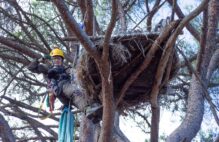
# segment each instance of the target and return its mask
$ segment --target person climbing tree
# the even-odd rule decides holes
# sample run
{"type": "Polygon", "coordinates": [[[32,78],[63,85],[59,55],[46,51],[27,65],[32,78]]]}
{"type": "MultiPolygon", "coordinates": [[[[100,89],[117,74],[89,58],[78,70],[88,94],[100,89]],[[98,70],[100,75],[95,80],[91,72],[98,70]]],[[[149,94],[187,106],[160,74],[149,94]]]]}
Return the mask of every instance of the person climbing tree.
{"type": "Polygon", "coordinates": [[[64,66],[63,60],[64,62],[64,53],[60,48],[56,47],[50,52],[50,56],[45,56],[37,60],[35,60],[29,64],[28,69],[34,73],[38,73],[38,74],[42,73],[47,82],[47,87],[49,96],[50,108],[51,112],[54,108],[54,102],[57,97],[64,106],[68,106],[70,102],[70,104],[72,104],[82,111],[85,112],[86,116],[90,119],[95,123],[99,122],[101,120],[101,116],[102,106],[98,103],[89,100],[84,93],[83,93],[78,89],[75,86],[72,82],[70,75],[70,73],[67,73],[66,69],[69,69],[64,66]],[[48,61],[52,59],[52,62],[48,61]]]}

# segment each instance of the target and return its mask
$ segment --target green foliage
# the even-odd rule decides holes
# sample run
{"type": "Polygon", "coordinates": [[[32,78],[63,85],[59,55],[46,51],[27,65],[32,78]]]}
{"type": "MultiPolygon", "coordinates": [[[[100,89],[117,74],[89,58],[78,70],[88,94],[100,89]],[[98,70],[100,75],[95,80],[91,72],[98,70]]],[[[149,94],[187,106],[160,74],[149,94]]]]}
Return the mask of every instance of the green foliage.
{"type": "Polygon", "coordinates": [[[214,140],[214,131],[213,133],[211,129],[210,131],[206,132],[202,131],[199,132],[200,138],[200,142],[213,142],[214,140]]]}

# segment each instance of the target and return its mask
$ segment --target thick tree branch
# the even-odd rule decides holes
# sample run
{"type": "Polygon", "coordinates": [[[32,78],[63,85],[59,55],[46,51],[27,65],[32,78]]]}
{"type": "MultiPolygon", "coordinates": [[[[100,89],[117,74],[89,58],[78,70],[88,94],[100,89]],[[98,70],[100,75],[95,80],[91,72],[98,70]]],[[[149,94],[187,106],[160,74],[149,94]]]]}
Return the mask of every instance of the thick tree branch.
{"type": "Polygon", "coordinates": [[[111,36],[116,23],[116,19],[118,10],[118,5],[116,0],[112,0],[112,13],[109,25],[108,25],[104,39],[103,48],[102,58],[104,62],[108,61],[109,53],[109,45],[111,36]]]}
{"type": "Polygon", "coordinates": [[[92,0],[86,0],[86,7],[85,18],[85,22],[84,20],[85,24],[85,29],[86,33],[90,36],[94,34],[93,32],[94,24],[94,15],[93,8],[93,4],[92,0]]]}
{"type": "MultiPolygon", "coordinates": [[[[28,13],[26,12],[27,15],[30,15],[35,17],[41,21],[47,26],[48,26],[50,30],[54,33],[55,37],[57,38],[60,43],[66,47],[68,47],[66,43],[64,42],[63,41],[59,35],[58,34],[56,30],[56,29],[53,28],[48,22],[49,21],[46,21],[42,18],[35,14],[28,13]]],[[[48,53],[48,51],[44,50],[43,49],[43,53],[48,53]]]]}
{"type": "MultiPolygon", "coordinates": [[[[24,108],[31,111],[35,113],[38,112],[39,114],[37,115],[41,114],[42,115],[38,117],[41,118],[42,118],[49,115],[49,113],[45,111],[41,110],[40,112],[39,109],[39,108],[34,107],[30,105],[23,103],[19,101],[17,101],[13,99],[9,98],[11,97],[3,96],[2,98],[8,101],[12,104],[16,105],[18,107],[24,108]]],[[[53,120],[58,122],[60,120],[53,115],[51,115],[50,119],[54,119],[53,120]]]]}
{"type": "MultiPolygon", "coordinates": [[[[200,34],[191,24],[187,24],[186,27],[195,38],[197,41],[200,41],[200,34]]],[[[183,19],[185,16],[181,10],[177,3],[176,3],[175,7],[175,11],[177,15],[180,19],[183,19]]],[[[174,1],[172,0],[166,0],[173,6],[174,5],[174,1]]]]}
{"type": "Polygon", "coordinates": [[[46,130],[47,132],[54,136],[54,138],[56,138],[57,140],[58,136],[57,133],[53,130],[47,126],[46,126],[43,124],[34,119],[31,119],[33,118],[27,116],[23,111],[19,110],[15,110],[14,112],[6,110],[7,109],[1,108],[0,109],[0,110],[6,114],[8,114],[8,115],[16,117],[28,122],[29,123],[35,124],[33,125],[36,126],[46,130]]]}
{"type": "Polygon", "coordinates": [[[7,46],[12,49],[13,49],[22,54],[24,54],[32,58],[40,58],[41,56],[28,48],[22,45],[11,39],[3,37],[4,36],[0,36],[0,43],[1,43],[7,46]]]}
{"type": "Polygon", "coordinates": [[[114,120],[115,110],[113,88],[113,80],[111,72],[111,63],[109,60],[109,45],[111,36],[116,23],[117,14],[118,8],[118,3],[117,5],[118,0],[112,0],[112,12],[110,22],[108,25],[104,39],[103,44],[103,51],[102,55],[101,60],[97,61],[99,62],[98,67],[100,71],[101,79],[102,90],[102,94],[103,102],[102,100],[103,108],[103,114],[102,118],[103,122],[103,125],[101,129],[101,133],[100,137],[98,141],[101,142],[107,142],[112,141],[113,124],[114,120]]]}
{"type": "Polygon", "coordinates": [[[10,127],[9,126],[7,122],[1,114],[0,115],[0,136],[2,140],[2,142],[15,142],[15,138],[10,127]]]}
{"type": "Polygon", "coordinates": [[[207,73],[206,78],[210,80],[213,72],[216,70],[214,69],[217,69],[219,65],[218,63],[219,61],[219,49],[217,49],[214,53],[209,64],[208,70],[207,73]]]}
{"type": "Polygon", "coordinates": [[[90,40],[86,34],[79,26],[75,20],[72,16],[67,7],[64,0],[52,0],[54,4],[55,4],[59,11],[66,25],[77,37],[86,50],[92,57],[94,57],[95,60],[98,60],[100,58],[96,51],[95,46],[91,40],[90,40]]]}

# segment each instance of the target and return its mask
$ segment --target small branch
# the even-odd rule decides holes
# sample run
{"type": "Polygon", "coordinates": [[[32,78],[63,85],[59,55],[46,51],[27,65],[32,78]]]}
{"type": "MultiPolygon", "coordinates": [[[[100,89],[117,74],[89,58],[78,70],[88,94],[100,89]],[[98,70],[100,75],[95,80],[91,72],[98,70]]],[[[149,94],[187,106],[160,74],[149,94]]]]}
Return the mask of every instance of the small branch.
{"type": "Polygon", "coordinates": [[[167,84],[170,78],[172,66],[173,65],[173,61],[174,53],[175,49],[173,49],[168,61],[165,75],[165,78],[164,78],[162,83],[160,87],[161,87],[167,84]]]}
{"type": "Polygon", "coordinates": [[[25,18],[28,24],[29,26],[30,24],[30,26],[36,33],[40,39],[44,44],[48,50],[49,52],[51,49],[48,43],[44,37],[41,33],[37,28],[36,25],[33,24],[31,20],[27,15],[16,1],[9,1],[11,4],[12,5],[19,11],[21,11],[21,12],[25,18]]]}
{"type": "Polygon", "coordinates": [[[127,28],[126,20],[125,15],[125,13],[122,5],[120,1],[118,1],[118,10],[120,22],[121,28],[121,32],[124,33],[126,32],[127,28]]]}
{"type": "Polygon", "coordinates": [[[171,19],[169,20],[173,21],[174,19],[175,12],[177,1],[176,0],[172,0],[172,8],[171,19]]]}
{"type": "MultiPolygon", "coordinates": [[[[67,47],[66,43],[62,41],[64,40],[61,39],[61,36],[60,38],[56,30],[56,29],[53,28],[48,22],[49,21],[46,21],[42,18],[35,14],[31,13],[25,13],[27,14],[35,17],[40,20],[44,23],[45,23],[45,25],[49,27],[52,32],[53,32],[55,36],[59,41],[60,43],[66,47],[67,47]]],[[[45,50],[44,53],[46,53],[45,50]]]]}
{"type": "Polygon", "coordinates": [[[159,106],[155,107],[151,106],[152,111],[151,126],[151,138],[150,136],[151,142],[158,142],[159,136],[159,128],[160,114],[160,108],[159,106]]]}
{"type": "Polygon", "coordinates": [[[149,128],[150,126],[151,128],[151,125],[149,121],[145,115],[141,115],[143,114],[137,111],[135,113],[139,116],[145,121],[149,128]]]}
{"type": "MultiPolygon", "coordinates": [[[[134,26],[131,31],[134,31],[144,20],[148,17],[150,13],[147,14],[134,26]]],[[[157,7],[154,9],[158,9],[165,4],[166,1],[165,1],[162,3],[157,7]]]]}
{"type": "Polygon", "coordinates": [[[197,70],[199,70],[200,72],[201,66],[201,65],[204,59],[203,60],[203,55],[206,49],[205,50],[206,46],[207,37],[208,25],[208,8],[206,7],[203,12],[203,17],[202,32],[200,38],[200,48],[197,58],[197,62],[196,66],[197,70]]]}
{"type": "Polygon", "coordinates": [[[10,81],[9,81],[7,85],[0,93],[4,91],[3,95],[0,96],[0,103],[2,99],[6,94],[8,88],[16,77],[23,69],[25,66],[22,66],[12,77],[10,81]]]}
{"type": "Polygon", "coordinates": [[[109,25],[108,25],[104,39],[103,48],[102,58],[104,62],[108,61],[109,53],[109,44],[112,33],[115,26],[116,22],[118,7],[117,0],[112,0],[112,13],[109,25]]]}
{"type": "Polygon", "coordinates": [[[149,1],[147,0],[145,0],[146,10],[148,14],[150,12],[149,1]]]}
{"type": "Polygon", "coordinates": [[[22,119],[20,120],[28,121],[26,122],[31,123],[38,127],[43,129],[45,130],[49,133],[55,138],[57,139],[58,136],[56,132],[47,126],[36,120],[30,117],[29,117],[22,111],[20,109],[14,108],[16,110],[10,111],[5,109],[1,107],[0,109],[1,111],[2,112],[11,116],[12,116],[22,119]]]}
{"type": "MultiPolygon", "coordinates": [[[[5,96],[3,96],[3,100],[4,99],[8,101],[12,104],[17,105],[15,106],[20,107],[26,109],[30,111],[33,111],[35,113],[39,111],[39,108],[34,107],[30,105],[23,103],[19,101],[14,100],[9,97],[5,96]]],[[[43,116],[39,116],[37,117],[42,117],[47,116],[50,114],[47,112],[42,110],[38,113],[42,115],[43,116]]],[[[53,114],[50,118],[53,119],[53,120],[58,122],[60,120],[54,116],[53,114]]]]}
{"type": "MultiPolygon", "coordinates": [[[[200,41],[200,34],[191,24],[187,24],[186,27],[188,30],[188,32],[189,30],[191,34],[195,37],[197,41],[200,41]]],[[[179,18],[182,19],[185,17],[185,16],[180,8],[177,4],[177,2],[175,6],[175,11],[179,18]]],[[[169,4],[173,6],[174,5],[173,0],[167,0],[169,4]]]]}
{"type": "MultiPolygon", "coordinates": [[[[147,31],[149,31],[150,32],[152,28],[152,19],[155,13],[159,10],[160,6],[159,5],[161,1],[162,0],[156,0],[154,5],[152,9],[148,14],[147,23],[147,31]]],[[[164,3],[167,1],[162,2],[164,3]]]]}

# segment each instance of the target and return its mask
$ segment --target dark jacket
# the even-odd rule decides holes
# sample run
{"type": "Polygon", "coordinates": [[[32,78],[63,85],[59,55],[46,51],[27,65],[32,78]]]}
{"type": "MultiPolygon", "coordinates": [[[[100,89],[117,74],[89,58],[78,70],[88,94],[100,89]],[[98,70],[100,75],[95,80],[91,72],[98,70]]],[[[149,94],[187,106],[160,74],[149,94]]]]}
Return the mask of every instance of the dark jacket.
{"type": "Polygon", "coordinates": [[[56,88],[56,90],[55,92],[60,95],[55,96],[64,104],[68,104],[69,100],[62,92],[63,84],[65,83],[69,83],[70,81],[70,76],[67,72],[66,74],[66,68],[63,66],[55,66],[49,65],[42,63],[41,63],[37,60],[35,60],[29,64],[27,68],[32,72],[35,73],[40,74],[42,73],[47,82],[47,88],[49,89],[53,88],[52,89],[56,88]]]}
{"type": "Polygon", "coordinates": [[[70,75],[67,73],[66,72],[66,68],[63,66],[54,66],[42,63],[41,63],[37,60],[35,60],[29,64],[27,68],[32,72],[35,73],[40,74],[42,73],[46,79],[54,79],[58,81],[60,81],[70,79],[70,75]]]}

